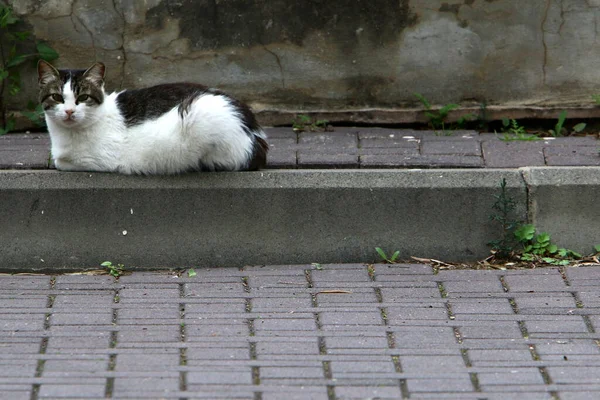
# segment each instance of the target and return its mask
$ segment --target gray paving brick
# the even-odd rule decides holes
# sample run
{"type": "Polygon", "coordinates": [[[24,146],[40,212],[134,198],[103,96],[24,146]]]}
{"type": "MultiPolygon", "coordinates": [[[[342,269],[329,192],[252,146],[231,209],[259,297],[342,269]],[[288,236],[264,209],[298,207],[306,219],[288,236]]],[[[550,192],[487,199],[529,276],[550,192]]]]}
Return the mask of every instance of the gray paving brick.
{"type": "Polygon", "coordinates": [[[76,372],[81,373],[85,372],[92,373],[101,373],[107,370],[108,364],[108,356],[97,355],[95,360],[47,360],[44,365],[45,372],[43,376],[51,376],[58,372],[76,372]]]}
{"type": "Polygon", "coordinates": [[[578,316],[572,316],[560,317],[556,316],[554,321],[527,321],[527,326],[529,333],[557,333],[566,332],[573,333],[582,332],[580,333],[589,332],[582,318],[578,316]]]}
{"type": "Polygon", "coordinates": [[[26,147],[19,146],[18,148],[6,149],[0,149],[0,169],[48,169],[48,166],[50,154],[48,149],[28,146],[26,147]]]}
{"type": "Polygon", "coordinates": [[[339,131],[335,132],[326,132],[322,133],[312,132],[300,132],[298,141],[299,145],[308,145],[314,148],[321,148],[325,146],[340,148],[356,148],[358,144],[358,137],[356,132],[342,132],[339,131]]]}
{"type": "Polygon", "coordinates": [[[330,325],[383,325],[383,321],[380,312],[341,312],[337,312],[322,312],[319,314],[321,323],[323,326],[330,325]]]}
{"type": "Polygon", "coordinates": [[[261,379],[271,379],[294,378],[311,378],[315,379],[320,378],[324,378],[324,371],[320,363],[315,363],[315,366],[303,367],[260,367],[260,373],[261,379]]]}
{"type": "Polygon", "coordinates": [[[387,348],[388,344],[387,338],[384,333],[379,336],[364,336],[342,337],[327,337],[325,341],[327,349],[368,349],[387,348]]]}
{"type": "Polygon", "coordinates": [[[576,308],[576,304],[572,295],[568,294],[564,294],[556,293],[558,294],[549,295],[535,296],[519,295],[514,297],[516,303],[521,313],[522,313],[529,308],[554,308],[558,307],[563,308],[576,308]]]}
{"type": "Polygon", "coordinates": [[[254,327],[257,333],[268,331],[312,331],[316,329],[316,324],[313,318],[296,319],[292,318],[281,318],[279,319],[274,318],[270,319],[258,319],[254,321],[254,327]]]}
{"type": "Polygon", "coordinates": [[[396,155],[388,154],[390,155],[362,155],[359,159],[361,168],[401,168],[405,167],[418,168],[433,168],[437,167],[448,168],[482,168],[484,165],[483,159],[477,156],[447,155],[424,155],[418,156],[404,155],[400,154],[396,155]]]}
{"type": "Polygon", "coordinates": [[[319,168],[328,169],[351,168],[358,168],[359,164],[359,158],[357,154],[334,154],[337,153],[341,153],[341,151],[336,152],[324,153],[307,150],[301,150],[297,152],[298,168],[319,168]]]}
{"type": "Polygon", "coordinates": [[[513,314],[512,308],[508,299],[460,299],[458,302],[455,298],[450,301],[454,314],[495,314],[493,315],[502,314],[513,314]]]}
{"type": "Polygon", "coordinates": [[[317,302],[319,306],[326,306],[334,304],[343,303],[358,303],[362,304],[369,303],[378,303],[377,298],[374,291],[370,290],[366,292],[353,291],[350,293],[340,293],[336,294],[322,293],[317,293],[317,302]]]}
{"type": "Polygon", "coordinates": [[[334,378],[338,375],[353,373],[369,374],[376,373],[395,373],[395,367],[390,357],[388,360],[363,362],[359,361],[346,362],[340,361],[332,361],[330,364],[334,378]]]}
{"type": "Polygon", "coordinates": [[[485,160],[486,167],[495,168],[515,168],[525,166],[541,166],[545,165],[545,159],[543,151],[544,144],[540,141],[536,142],[506,142],[491,139],[482,142],[483,155],[485,160]]]}
{"type": "Polygon", "coordinates": [[[486,372],[481,372],[477,374],[480,385],[486,386],[487,385],[509,385],[513,384],[522,385],[544,385],[544,380],[538,368],[508,368],[504,371],[486,372]]]}
{"type": "Polygon", "coordinates": [[[450,372],[466,372],[466,367],[462,356],[457,351],[457,355],[449,355],[432,357],[428,356],[404,356],[400,358],[400,361],[404,372],[417,372],[425,374],[428,376],[433,377],[440,373],[444,374],[450,372]]]}
{"type": "Polygon", "coordinates": [[[596,384],[600,383],[600,367],[596,366],[584,368],[580,368],[571,366],[557,367],[552,366],[547,368],[547,370],[550,376],[556,384],[573,384],[577,383],[586,384],[596,384]]]}
{"type": "Polygon", "coordinates": [[[447,320],[448,316],[446,308],[440,304],[439,306],[433,307],[386,307],[386,314],[389,325],[405,324],[407,320],[447,320]]]}
{"type": "MultiPolygon", "coordinates": [[[[186,341],[202,341],[204,336],[215,337],[248,336],[249,330],[247,323],[239,323],[233,324],[226,325],[196,325],[186,324],[186,341]]],[[[172,335],[177,338],[179,337],[179,329],[172,335]]]]}
{"type": "Polygon", "coordinates": [[[423,155],[427,154],[431,155],[438,154],[453,154],[460,155],[481,156],[482,154],[481,145],[479,141],[474,138],[465,139],[451,138],[454,140],[431,140],[428,138],[424,138],[421,143],[421,151],[423,155]]]}
{"type": "Polygon", "coordinates": [[[256,352],[259,359],[263,356],[274,355],[306,355],[319,354],[319,347],[316,339],[314,340],[301,342],[297,341],[281,342],[272,343],[268,342],[260,342],[256,344],[256,352]]]}
{"type": "Polygon", "coordinates": [[[104,397],[105,389],[105,384],[72,384],[42,384],[39,390],[38,398],[60,398],[100,398],[104,397]]]}
{"type": "Polygon", "coordinates": [[[278,151],[269,152],[267,159],[267,163],[266,168],[289,169],[297,168],[297,152],[294,150],[284,150],[278,151]]]}
{"type": "Polygon", "coordinates": [[[473,281],[468,280],[463,282],[456,281],[444,282],[444,286],[449,298],[460,297],[461,293],[467,292],[486,293],[504,293],[500,280],[496,279],[497,280],[493,280],[479,281],[481,280],[473,281]]]}
{"type": "Polygon", "coordinates": [[[250,351],[248,346],[241,348],[234,347],[224,348],[188,348],[186,352],[187,364],[189,366],[199,365],[196,361],[217,360],[250,360],[250,351]]]}
{"type": "Polygon", "coordinates": [[[396,348],[400,349],[405,348],[420,348],[435,345],[445,346],[456,345],[456,340],[454,330],[447,326],[438,327],[440,326],[431,327],[421,326],[416,327],[408,326],[395,326],[391,328],[396,338],[396,348]]]}
{"type": "Polygon", "coordinates": [[[381,289],[382,294],[384,302],[393,302],[402,299],[410,298],[411,299],[432,299],[441,300],[441,295],[439,289],[436,287],[425,288],[417,287],[408,287],[404,288],[385,288],[381,289]]]}
{"type": "Polygon", "coordinates": [[[399,386],[336,386],[336,397],[340,399],[398,399],[402,398],[402,395],[399,386]]]}
{"type": "Polygon", "coordinates": [[[376,127],[360,127],[362,128],[357,128],[358,132],[358,136],[361,141],[368,139],[406,138],[406,140],[415,139],[419,139],[422,135],[421,131],[417,131],[410,129],[391,129],[376,127]]]}
{"type": "Polygon", "coordinates": [[[161,398],[161,394],[167,395],[171,392],[175,392],[179,390],[179,377],[168,377],[155,376],[151,377],[120,377],[115,380],[113,390],[113,398],[121,398],[128,395],[135,398],[140,396],[141,393],[145,393],[144,397],[148,398],[150,393],[155,393],[152,397],[161,398]]]}
{"type": "Polygon", "coordinates": [[[521,338],[522,336],[520,329],[517,322],[506,321],[499,323],[494,321],[482,326],[463,326],[460,330],[464,338],[482,338],[486,339],[491,338],[521,338]]]}
{"type": "Polygon", "coordinates": [[[473,387],[471,383],[470,378],[466,373],[465,376],[457,377],[450,379],[433,379],[429,378],[419,379],[407,379],[407,385],[409,392],[413,393],[420,392],[433,392],[431,393],[440,392],[469,392],[473,390],[473,387]]]}
{"type": "Polygon", "coordinates": [[[469,359],[472,361],[473,365],[477,365],[477,363],[482,361],[486,362],[491,361],[531,361],[532,357],[528,348],[524,344],[522,349],[506,350],[508,349],[496,350],[489,350],[475,349],[469,350],[469,359]]]}
{"type": "Polygon", "coordinates": [[[546,275],[538,275],[535,280],[528,279],[523,275],[514,275],[506,276],[504,279],[509,288],[510,292],[548,291],[565,291],[569,290],[561,276],[557,271],[546,275]]]}
{"type": "Polygon", "coordinates": [[[51,315],[50,322],[53,325],[110,325],[112,322],[112,311],[108,310],[105,312],[98,312],[86,314],[78,313],[59,312],[55,312],[51,315]]]}
{"type": "Polygon", "coordinates": [[[178,353],[168,354],[153,352],[149,352],[144,354],[134,353],[128,354],[126,353],[117,355],[116,371],[126,372],[131,370],[136,371],[159,371],[168,370],[179,365],[180,361],[180,357],[178,353]]]}

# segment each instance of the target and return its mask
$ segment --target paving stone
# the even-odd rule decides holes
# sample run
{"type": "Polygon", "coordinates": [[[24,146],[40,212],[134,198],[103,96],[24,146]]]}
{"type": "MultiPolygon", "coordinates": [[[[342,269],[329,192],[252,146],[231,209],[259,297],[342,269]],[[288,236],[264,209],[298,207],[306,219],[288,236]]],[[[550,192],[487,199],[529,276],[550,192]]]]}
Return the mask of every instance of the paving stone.
{"type": "Polygon", "coordinates": [[[273,151],[268,153],[267,158],[267,163],[266,168],[273,168],[290,169],[297,168],[297,152],[294,150],[273,151]]]}
{"type": "Polygon", "coordinates": [[[385,139],[389,138],[393,139],[404,138],[408,140],[411,139],[418,139],[422,136],[422,132],[409,129],[391,129],[376,127],[363,127],[359,128],[355,128],[358,130],[358,136],[361,141],[368,139],[385,139]]]}
{"type": "Polygon", "coordinates": [[[461,294],[466,292],[497,293],[503,293],[504,291],[501,283],[499,279],[489,279],[491,280],[482,281],[478,280],[474,281],[467,280],[462,282],[456,281],[444,282],[444,286],[449,298],[460,297],[461,294]]]}
{"type": "Polygon", "coordinates": [[[285,319],[279,319],[274,318],[270,319],[258,319],[254,321],[254,328],[258,333],[266,331],[312,331],[316,329],[316,324],[314,318],[298,319],[287,318],[285,319]]]}
{"type": "Polygon", "coordinates": [[[587,327],[582,318],[578,316],[565,316],[567,317],[557,316],[554,321],[527,321],[527,328],[530,334],[537,333],[584,333],[588,332],[587,327]]]}
{"type": "Polygon", "coordinates": [[[483,159],[479,156],[435,155],[427,155],[415,156],[398,154],[396,155],[363,155],[359,157],[359,160],[361,168],[405,168],[403,167],[417,168],[482,168],[484,165],[483,159]]]}
{"type": "Polygon", "coordinates": [[[294,310],[302,308],[308,308],[312,306],[312,300],[310,295],[293,295],[293,297],[280,297],[258,298],[252,298],[252,311],[259,312],[263,310],[269,310],[282,308],[288,310],[294,310]]]}
{"type": "Polygon", "coordinates": [[[22,147],[15,149],[0,149],[0,169],[48,169],[49,165],[49,158],[50,156],[49,149],[33,147],[22,147]]]}
{"type": "Polygon", "coordinates": [[[505,323],[490,322],[483,326],[463,326],[460,330],[464,338],[481,338],[485,339],[494,338],[521,338],[522,334],[517,322],[506,321],[505,323]]]}
{"type": "Polygon", "coordinates": [[[342,337],[327,337],[325,341],[327,349],[368,349],[387,348],[388,344],[388,340],[384,333],[379,336],[364,336],[342,337]]]}
{"type": "Polygon", "coordinates": [[[335,392],[336,398],[341,399],[398,399],[402,398],[402,395],[399,386],[336,386],[335,392]]]}
{"type": "Polygon", "coordinates": [[[308,145],[315,149],[322,148],[326,146],[340,148],[356,148],[358,144],[358,140],[357,133],[353,132],[341,132],[326,132],[322,133],[312,132],[303,132],[299,134],[298,145],[308,145]]]}
{"type": "Polygon", "coordinates": [[[393,302],[399,299],[411,298],[412,299],[418,298],[421,299],[441,299],[441,295],[439,289],[436,287],[427,288],[411,287],[406,288],[385,288],[381,289],[382,294],[384,302],[393,302]]]}
{"type": "Polygon", "coordinates": [[[169,377],[153,376],[151,377],[120,377],[114,381],[113,394],[113,398],[121,398],[126,396],[129,397],[138,397],[142,393],[147,394],[143,397],[149,398],[148,394],[153,392],[156,393],[153,397],[161,398],[160,394],[168,395],[179,390],[179,377],[169,377]]]}
{"type": "Polygon", "coordinates": [[[110,325],[112,322],[112,311],[109,310],[105,312],[97,312],[85,314],[80,313],[58,312],[51,313],[50,321],[51,325],[110,325]]]}
{"type": "Polygon", "coordinates": [[[574,384],[578,383],[583,384],[596,384],[600,383],[600,367],[596,366],[590,366],[583,368],[572,366],[556,367],[552,366],[547,368],[548,373],[555,383],[560,385],[565,384],[574,384]]]}
{"type": "Polygon", "coordinates": [[[532,361],[532,356],[528,348],[523,344],[523,349],[507,350],[508,349],[496,350],[491,350],[473,349],[468,351],[469,357],[473,365],[477,366],[478,362],[485,361],[532,361]]]}
{"type": "Polygon", "coordinates": [[[477,374],[480,385],[484,386],[489,385],[510,385],[514,384],[521,385],[544,385],[544,380],[538,368],[507,368],[506,370],[493,372],[481,372],[477,374]]]}
{"type": "Polygon", "coordinates": [[[405,324],[407,320],[447,320],[448,316],[446,308],[441,305],[436,307],[386,307],[386,314],[389,325],[405,324]]]}
{"type": "Polygon", "coordinates": [[[115,370],[118,372],[137,371],[160,371],[172,369],[180,364],[180,356],[178,353],[168,354],[153,352],[148,352],[144,354],[134,353],[129,354],[125,353],[121,353],[117,357],[115,370]]]}
{"type": "Polygon", "coordinates": [[[315,366],[309,367],[260,367],[260,375],[261,379],[271,379],[294,378],[311,378],[315,379],[320,378],[324,378],[324,371],[320,363],[316,363],[315,366]]]}
{"type": "Polygon", "coordinates": [[[463,358],[457,351],[457,355],[449,355],[432,357],[428,356],[404,356],[400,358],[400,362],[404,371],[408,373],[413,372],[417,372],[422,373],[428,376],[433,377],[440,373],[445,374],[451,372],[466,372],[466,367],[463,358]]]}
{"type": "Polygon", "coordinates": [[[383,320],[379,312],[358,312],[354,311],[346,312],[341,312],[323,312],[319,313],[320,321],[323,326],[330,325],[383,325],[383,320]]]}
{"type": "Polygon", "coordinates": [[[508,287],[510,292],[550,291],[566,291],[570,289],[565,283],[560,273],[556,272],[554,273],[550,273],[546,275],[538,275],[535,280],[527,279],[526,275],[514,275],[506,276],[504,279],[508,287]]]}
{"type": "Polygon", "coordinates": [[[408,391],[412,393],[421,392],[468,392],[473,390],[470,378],[466,373],[465,376],[452,378],[453,379],[433,379],[429,378],[419,379],[408,379],[407,382],[408,391]]]}
{"type": "Polygon", "coordinates": [[[541,166],[545,165],[545,159],[543,151],[544,144],[539,142],[506,142],[490,140],[490,141],[482,141],[483,156],[485,160],[485,166],[489,168],[515,168],[527,166],[541,166]]]}
{"type": "Polygon", "coordinates": [[[105,384],[76,384],[70,383],[72,384],[41,384],[38,395],[39,398],[60,398],[103,398],[105,391],[105,384]]]}
{"type": "Polygon", "coordinates": [[[259,360],[262,356],[277,355],[288,355],[292,356],[299,355],[310,355],[319,354],[319,348],[316,338],[315,340],[306,342],[292,341],[271,343],[269,342],[260,342],[256,343],[256,352],[259,360]]]}
{"type": "Polygon", "coordinates": [[[452,306],[452,310],[454,314],[495,314],[493,315],[502,314],[513,314],[512,308],[508,299],[459,299],[461,300],[452,299],[450,302],[452,306]]]}
{"type": "Polygon", "coordinates": [[[552,295],[533,296],[521,295],[515,296],[515,301],[521,313],[522,313],[529,308],[576,308],[576,304],[573,295],[556,293],[552,295]]]}
{"type": "Polygon", "coordinates": [[[335,154],[341,151],[336,152],[324,153],[307,150],[299,150],[297,156],[297,162],[298,168],[317,168],[328,169],[351,168],[358,168],[359,164],[359,157],[355,154],[335,154]]]}
{"type": "Polygon", "coordinates": [[[482,154],[481,145],[479,141],[475,139],[469,139],[453,138],[449,140],[431,140],[428,138],[424,138],[421,143],[421,151],[423,155],[430,154],[428,155],[450,154],[476,156],[481,156],[482,154]]]}
{"type": "Polygon", "coordinates": [[[350,362],[336,361],[332,361],[330,365],[334,378],[338,375],[342,375],[350,373],[372,374],[373,373],[395,373],[395,367],[390,356],[389,360],[381,361],[371,361],[367,362],[355,361],[350,362]]]}

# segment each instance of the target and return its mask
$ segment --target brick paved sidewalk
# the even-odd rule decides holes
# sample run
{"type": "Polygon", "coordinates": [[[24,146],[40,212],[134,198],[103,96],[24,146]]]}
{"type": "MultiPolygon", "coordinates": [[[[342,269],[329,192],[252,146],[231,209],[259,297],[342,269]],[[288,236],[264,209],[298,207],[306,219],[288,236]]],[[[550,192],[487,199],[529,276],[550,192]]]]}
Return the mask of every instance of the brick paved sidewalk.
{"type": "Polygon", "coordinates": [[[506,271],[442,271],[435,275],[428,265],[324,265],[247,267],[243,269],[198,269],[195,277],[165,273],[135,273],[116,282],[110,276],[0,276],[0,399],[74,398],[201,399],[483,399],[600,399],[600,267],[506,271]]]}
{"type": "MultiPolygon", "coordinates": [[[[600,166],[599,141],[594,136],[553,138],[537,141],[517,141],[507,142],[500,140],[501,134],[479,134],[474,131],[450,131],[452,136],[444,136],[432,131],[421,131],[374,128],[336,128],[334,132],[317,133],[313,132],[296,133],[290,128],[266,128],[271,148],[268,159],[268,168],[486,168],[513,168],[529,166],[600,166]]],[[[50,142],[47,134],[10,134],[0,137],[0,169],[49,169],[49,152],[50,142]]]]}

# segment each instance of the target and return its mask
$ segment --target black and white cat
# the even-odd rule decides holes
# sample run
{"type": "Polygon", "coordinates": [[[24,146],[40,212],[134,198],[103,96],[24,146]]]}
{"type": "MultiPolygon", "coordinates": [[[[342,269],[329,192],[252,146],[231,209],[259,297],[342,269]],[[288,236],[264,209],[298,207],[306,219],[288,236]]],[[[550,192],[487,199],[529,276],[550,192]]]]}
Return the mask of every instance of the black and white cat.
{"type": "Polygon", "coordinates": [[[249,108],[240,102],[219,91],[198,84],[188,83],[164,84],[142,89],[106,94],[104,90],[105,65],[96,63],[86,70],[58,70],[46,62],[40,60],[38,67],[40,98],[52,143],[52,156],[57,169],[68,171],[104,171],[128,174],[173,174],[198,170],[215,171],[254,170],[265,166],[268,147],[265,135],[249,108]]]}

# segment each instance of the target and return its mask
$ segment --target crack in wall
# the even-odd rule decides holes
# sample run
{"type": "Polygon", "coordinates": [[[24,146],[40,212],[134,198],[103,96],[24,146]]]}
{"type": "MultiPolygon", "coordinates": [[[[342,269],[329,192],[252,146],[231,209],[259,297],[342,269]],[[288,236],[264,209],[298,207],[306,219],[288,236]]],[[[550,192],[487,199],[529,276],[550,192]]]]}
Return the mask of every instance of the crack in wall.
{"type": "MultiPolygon", "coordinates": [[[[544,13],[543,19],[541,25],[542,40],[543,50],[543,55],[542,76],[543,80],[542,82],[545,86],[547,79],[547,74],[548,52],[548,47],[546,41],[546,35],[545,26],[547,22],[551,5],[553,0],[546,0],[546,7],[544,13]]],[[[562,0],[561,3],[562,6],[562,0]]]]}
{"type": "Polygon", "coordinates": [[[75,6],[78,0],[74,0],[71,6],[71,12],[70,17],[76,32],[79,32],[73,18],[76,18],[80,25],[85,29],[88,34],[90,38],[92,47],[94,54],[94,61],[97,61],[97,50],[93,33],[91,31],[75,13],[75,6]]]}
{"type": "Polygon", "coordinates": [[[285,90],[286,86],[285,77],[283,67],[280,58],[276,53],[271,50],[266,47],[268,46],[263,45],[263,49],[267,52],[274,56],[280,71],[282,86],[285,90]]]}
{"type": "Polygon", "coordinates": [[[117,0],[112,0],[113,7],[116,14],[120,17],[122,21],[121,40],[121,46],[120,50],[122,51],[122,66],[121,77],[119,85],[119,89],[123,91],[126,72],[127,58],[127,52],[125,48],[126,39],[125,35],[127,22],[125,18],[124,11],[119,9],[117,5],[117,0]]]}

